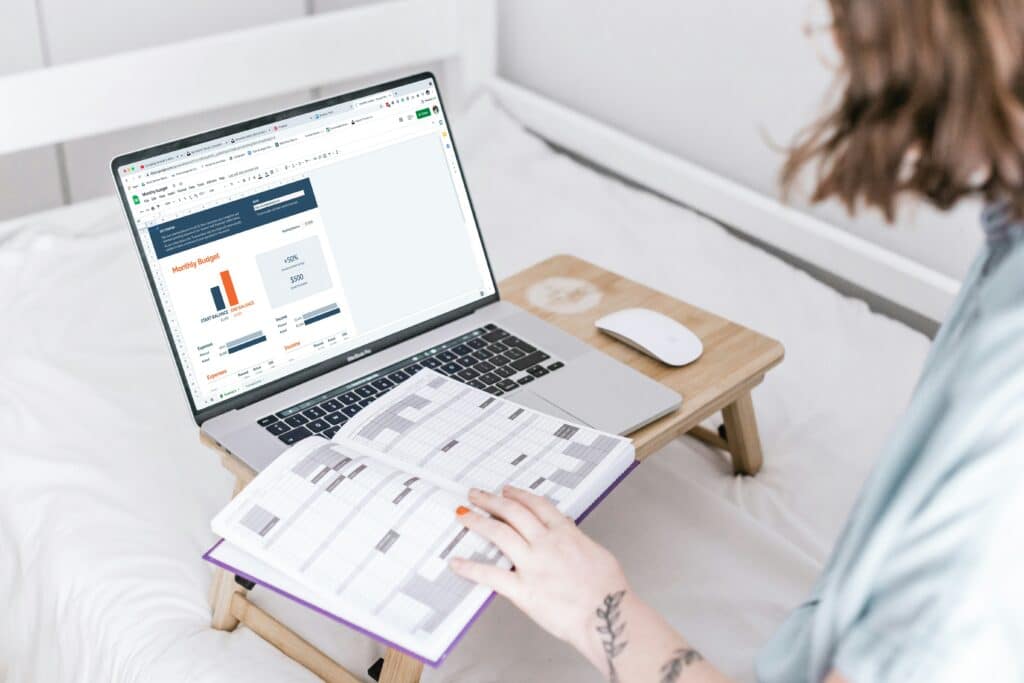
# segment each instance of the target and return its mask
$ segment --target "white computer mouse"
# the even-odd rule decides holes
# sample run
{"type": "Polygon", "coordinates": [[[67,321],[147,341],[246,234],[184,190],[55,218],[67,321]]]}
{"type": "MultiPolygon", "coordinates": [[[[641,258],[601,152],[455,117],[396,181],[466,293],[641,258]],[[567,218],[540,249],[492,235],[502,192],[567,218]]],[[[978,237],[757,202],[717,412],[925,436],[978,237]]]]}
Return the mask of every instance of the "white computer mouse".
{"type": "Polygon", "coordinates": [[[685,326],[669,317],[653,310],[638,308],[629,308],[604,316],[595,322],[596,327],[609,335],[666,364],[674,366],[682,366],[692,362],[699,358],[703,351],[703,346],[699,338],[685,326]]]}

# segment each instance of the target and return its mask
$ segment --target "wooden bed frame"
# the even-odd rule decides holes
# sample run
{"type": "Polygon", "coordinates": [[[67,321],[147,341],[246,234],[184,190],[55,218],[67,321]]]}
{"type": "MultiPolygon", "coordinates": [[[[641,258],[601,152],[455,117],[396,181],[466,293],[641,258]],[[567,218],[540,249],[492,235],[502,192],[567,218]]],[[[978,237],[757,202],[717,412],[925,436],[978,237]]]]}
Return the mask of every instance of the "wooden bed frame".
{"type": "MultiPolygon", "coordinates": [[[[441,64],[437,74],[455,115],[477,94],[486,90],[526,126],[554,144],[696,210],[800,260],[820,268],[929,319],[940,320],[959,288],[957,281],[638,140],[497,75],[497,0],[389,0],[351,9],[0,77],[0,155],[64,142],[339,82],[372,81],[375,74],[420,70],[425,64],[441,64]],[[138,73],[159,74],[159,78],[137,78],[138,73]]],[[[249,603],[232,604],[233,587],[213,586],[218,602],[230,601],[218,614],[218,627],[230,629],[244,610],[257,609],[249,603]]],[[[245,623],[263,623],[270,632],[277,629],[270,615],[248,613],[245,623]]],[[[417,672],[397,672],[404,662],[389,663],[387,677],[412,678],[417,672]]],[[[336,670],[330,678],[348,680],[336,670]]]]}

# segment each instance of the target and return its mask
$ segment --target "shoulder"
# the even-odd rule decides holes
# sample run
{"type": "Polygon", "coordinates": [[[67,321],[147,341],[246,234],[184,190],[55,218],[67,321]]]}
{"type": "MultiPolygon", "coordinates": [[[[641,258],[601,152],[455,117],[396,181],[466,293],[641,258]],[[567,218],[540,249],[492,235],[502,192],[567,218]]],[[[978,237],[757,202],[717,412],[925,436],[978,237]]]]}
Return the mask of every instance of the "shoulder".
{"type": "Polygon", "coordinates": [[[1019,537],[1019,521],[1024,515],[1024,298],[1021,304],[981,313],[960,340],[937,384],[928,387],[940,408],[918,451],[912,454],[906,476],[884,506],[884,514],[845,578],[861,577],[866,588],[859,615],[851,619],[838,643],[833,665],[851,680],[948,680],[944,672],[963,671],[963,653],[988,651],[1011,670],[1024,665],[1024,655],[1013,653],[1014,634],[1024,632],[1024,591],[1015,575],[1024,564],[1024,544],[1007,541],[1019,537]]]}
{"type": "Polygon", "coordinates": [[[913,511],[907,510],[910,525],[940,525],[947,530],[968,523],[975,528],[963,528],[969,539],[983,537],[987,530],[982,521],[1023,492],[1016,488],[1024,475],[1024,301],[1023,297],[1016,306],[980,312],[970,331],[961,338],[956,351],[949,359],[942,387],[931,387],[939,396],[935,402],[942,405],[934,414],[936,420],[927,431],[917,463],[921,471],[915,472],[920,496],[913,511]],[[949,526],[939,521],[948,517],[949,526]]]}
{"type": "Polygon", "coordinates": [[[962,337],[957,350],[950,360],[947,394],[951,407],[960,412],[973,412],[981,415],[1012,412],[1024,409],[1024,250],[1021,250],[1021,291],[1015,288],[989,289],[969,332],[962,337]]]}

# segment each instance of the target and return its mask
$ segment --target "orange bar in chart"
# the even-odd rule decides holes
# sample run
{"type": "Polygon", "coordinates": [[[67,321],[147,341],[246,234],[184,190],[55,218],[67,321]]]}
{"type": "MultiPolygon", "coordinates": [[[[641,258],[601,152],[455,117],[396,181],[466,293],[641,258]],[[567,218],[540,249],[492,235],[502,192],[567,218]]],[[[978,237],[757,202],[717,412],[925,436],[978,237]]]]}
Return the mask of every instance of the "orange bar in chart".
{"type": "Polygon", "coordinates": [[[227,297],[229,306],[233,306],[238,305],[238,298],[229,271],[221,271],[220,275],[224,290],[227,297]]]}

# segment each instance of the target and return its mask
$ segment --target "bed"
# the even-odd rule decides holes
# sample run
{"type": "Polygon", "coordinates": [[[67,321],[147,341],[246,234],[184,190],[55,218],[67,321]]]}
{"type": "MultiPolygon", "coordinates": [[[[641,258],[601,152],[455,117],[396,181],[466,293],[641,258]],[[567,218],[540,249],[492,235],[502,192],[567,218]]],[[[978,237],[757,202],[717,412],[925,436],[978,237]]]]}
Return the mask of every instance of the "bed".
{"type": "MultiPolygon", "coordinates": [[[[526,129],[496,87],[482,90],[452,121],[492,262],[499,279],[555,253],[570,252],[782,340],[787,358],[754,393],[767,463],[757,478],[736,478],[720,453],[686,437],[673,442],[635,471],[585,523],[584,529],[619,555],[637,591],[652,602],[726,673],[751,681],[753,657],[791,607],[808,592],[887,433],[899,418],[927,352],[928,338],[839,293],[732,234],[707,217],[569,158],[526,129]]],[[[312,681],[314,676],[242,627],[231,634],[210,629],[207,595],[212,569],[198,558],[212,541],[208,521],[230,496],[232,482],[213,455],[199,444],[119,207],[110,196],[0,223],[0,429],[5,436],[0,466],[0,675],[8,681],[312,681]]],[[[593,670],[566,646],[546,636],[507,604],[497,600],[440,669],[424,671],[424,681],[596,680],[593,670]]],[[[353,672],[363,672],[383,651],[376,643],[263,590],[252,598],[353,672]]]]}

